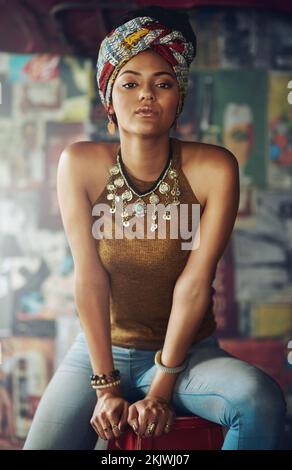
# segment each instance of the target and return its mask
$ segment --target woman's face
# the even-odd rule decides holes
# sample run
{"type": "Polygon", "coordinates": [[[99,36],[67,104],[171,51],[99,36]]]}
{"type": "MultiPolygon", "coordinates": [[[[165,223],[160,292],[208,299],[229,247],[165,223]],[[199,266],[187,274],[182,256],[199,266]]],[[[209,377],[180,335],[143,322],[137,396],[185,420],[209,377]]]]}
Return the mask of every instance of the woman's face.
{"type": "Polygon", "coordinates": [[[109,109],[109,113],[115,113],[119,126],[120,132],[122,128],[126,132],[141,134],[154,134],[159,135],[168,131],[173,123],[175,118],[179,100],[179,86],[174,72],[170,64],[154,51],[147,50],[138,54],[128,61],[120,70],[114,83],[112,94],[112,104],[109,109]],[[144,117],[137,114],[136,109],[142,106],[149,106],[156,112],[150,117],[144,117]]]}

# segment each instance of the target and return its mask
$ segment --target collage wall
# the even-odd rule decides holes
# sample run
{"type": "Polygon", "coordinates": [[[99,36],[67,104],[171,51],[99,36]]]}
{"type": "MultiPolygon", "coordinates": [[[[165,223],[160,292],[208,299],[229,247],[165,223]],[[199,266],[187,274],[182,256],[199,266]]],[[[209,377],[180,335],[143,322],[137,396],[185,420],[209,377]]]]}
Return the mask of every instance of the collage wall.
{"type": "MultiPolygon", "coordinates": [[[[289,40],[292,36],[292,18],[279,17],[247,10],[209,9],[190,10],[191,20],[198,39],[198,54],[190,69],[188,97],[176,131],[171,134],[180,139],[206,142],[226,147],[233,152],[239,162],[241,191],[239,211],[233,232],[216,272],[214,306],[221,346],[233,354],[265,370],[277,380],[285,392],[288,403],[292,404],[292,354],[288,354],[292,347],[292,56],[289,40]]],[[[56,170],[61,152],[68,144],[82,140],[110,141],[119,139],[118,130],[113,137],[107,134],[107,117],[96,90],[94,62],[88,59],[70,56],[61,57],[47,54],[27,55],[8,54],[3,52],[0,56],[1,105],[0,110],[0,394],[0,449],[17,449],[22,447],[38,403],[50,378],[67,351],[80,328],[73,295],[73,262],[60,217],[56,192],[56,170]]]]}

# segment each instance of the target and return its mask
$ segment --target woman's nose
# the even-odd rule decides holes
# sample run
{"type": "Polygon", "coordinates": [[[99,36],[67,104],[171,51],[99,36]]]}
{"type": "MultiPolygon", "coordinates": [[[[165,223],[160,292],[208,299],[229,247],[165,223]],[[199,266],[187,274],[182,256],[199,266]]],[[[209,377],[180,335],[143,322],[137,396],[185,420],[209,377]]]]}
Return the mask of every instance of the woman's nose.
{"type": "Polygon", "coordinates": [[[141,91],[141,97],[145,98],[146,99],[154,99],[154,94],[152,90],[149,86],[145,86],[141,91]]]}

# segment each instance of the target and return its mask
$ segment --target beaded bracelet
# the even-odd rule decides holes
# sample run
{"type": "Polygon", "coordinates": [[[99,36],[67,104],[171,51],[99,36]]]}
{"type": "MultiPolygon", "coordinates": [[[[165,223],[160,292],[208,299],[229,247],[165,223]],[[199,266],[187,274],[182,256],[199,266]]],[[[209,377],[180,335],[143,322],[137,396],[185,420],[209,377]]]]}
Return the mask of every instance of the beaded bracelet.
{"type": "Polygon", "coordinates": [[[164,366],[161,362],[161,360],[162,350],[158,350],[155,355],[155,363],[156,365],[162,372],[169,373],[173,374],[178,373],[182,371],[186,368],[188,360],[186,359],[182,365],[175,367],[170,367],[164,366]]]}
{"type": "Polygon", "coordinates": [[[117,385],[121,382],[120,375],[120,370],[116,369],[107,374],[92,374],[91,377],[91,384],[94,389],[99,389],[113,386],[117,385]]]}

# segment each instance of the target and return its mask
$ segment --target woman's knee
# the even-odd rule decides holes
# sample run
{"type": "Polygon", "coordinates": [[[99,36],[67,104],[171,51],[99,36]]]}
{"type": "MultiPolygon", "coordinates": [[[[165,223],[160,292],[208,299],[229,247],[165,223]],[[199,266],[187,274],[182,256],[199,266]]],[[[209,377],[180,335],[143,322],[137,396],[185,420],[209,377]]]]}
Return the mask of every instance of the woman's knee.
{"type": "Polygon", "coordinates": [[[284,395],[280,387],[276,381],[261,370],[256,368],[254,368],[252,373],[246,379],[242,381],[236,401],[238,408],[242,410],[242,414],[252,413],[255,417],[259,415],[264,416],[271,421],[272,420],[281,420],[285,418],[286,410],[286,403],[284,395]]]}

